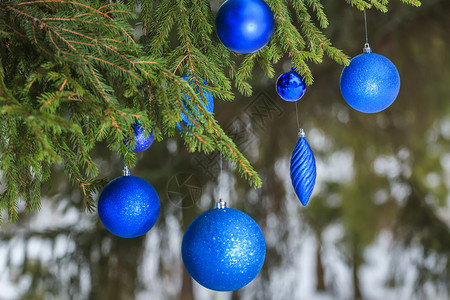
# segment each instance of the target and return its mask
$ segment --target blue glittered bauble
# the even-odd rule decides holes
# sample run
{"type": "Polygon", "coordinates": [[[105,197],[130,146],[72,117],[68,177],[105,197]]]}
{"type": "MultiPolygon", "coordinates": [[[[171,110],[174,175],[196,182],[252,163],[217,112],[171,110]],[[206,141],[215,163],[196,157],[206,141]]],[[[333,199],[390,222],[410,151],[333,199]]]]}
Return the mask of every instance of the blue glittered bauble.
{"type": "Polygon", "coordinates": [[[303,130],[302,130],[291,157],[290,164],[290,174],[292,183],[296,193],[301,203],[305,206],[308,202],[314,189],[316,177],[316,168],[315,159],[312,151],[306,139],[305,139],[303,130]]]}
{"type": "Polygon", "coordinates": [[[142,178],[134,176],[121,176],[108,183],[104,188],[100,196],[98,204],[98,212],[100,219],[105,227],[112,233],[120,237],[129,238],[139,237],[149,231],[155,223],[159,215],[160,207],[160,203],[158,195],[152,185],[142,178]]]}
{"type": "Polygon", "coordinates": [[[304,94],[306,90],[306,86],[302,78],[295,70],[293,67],[290,71],[283,74],[278,78],[276,86],[277,92],[281,98],[287,101],[296,101],[300,99],[304,94]]]}
{"type": "MultiPolygon", "coordinates": [[[[146,131],[142,125],[141,126],[140,122],[136,122],[136,123],[132,125],[134,131],[135,147],[131,150],[134,152],[141,152],[147,150],[152,144],[154,140],[154,137],[152,132],[148,133],[146,131]]],[[[129,139],[130,138],[128,138],[124,140],[124,142],[127,146],[128,148],[129,139]]]]}
{"type": "MultiPolygon", "coordinates": [[[[192,75],[186,75],[181,77],[190,83],[189,84],[193,87],[196,94],[200,96],[200,90],[201,92],[201,100],[206,111],[212,114],[214,110],[214,101],[212,93],[204,88],[200,88],[196,85],[196,81],[192,75]]],[[[201,119],[202,114],[200,108],[196,107],[195,111],[191,112],[189,116],[194,119],[197,120],[201,119]]],[[[180,113],[184,124],[191,127],[194,125],[189,118],[185,113],[180,113]]],[[[183,105],[185,109],[190,109],[185,103],[184,101],[191,101],[188,95],[184,93],[183,96],[183,105]]],[[[203,85],[207,85],[206,81],[198,77],[196,77],[199,81],[203,83],[203,85]]],[[[181,124],[177,124],[178,129],[182,130],[181,124]]]]}
{"type": "Polygon", "coordinates": [[[205,212],[196,218],[189,226],[185,233],[182,244],[182,258],[188,272],[198,283],[207,288],[218,291],[232,291],[243,287],[249,283],[257,276],[263,265],[266,251],[264,237],[256,222],[246,214],[238,210],[230,208],[217,208],[205,212]]]}
{"type": "Polygon", "coordinates": [[[390,60],[383,56],[375,53],[363,53],[353,58],[348,66],[344,67],[340,79],[340,87],[342,95],[348,104],[356,110],[366,113],[375,113],[384,110],[392,104],[398,95],[400,87],[400,76],[395,66],[390,60]]]}
{"type": "Polygon", "coordinates": [[[229,49],[238,53],[250,53],[258,51],[266,45],[270,40],[274,31],[274,16],[269,6],[262,0],[228,0],[222,4],[218,11],[216,18],[216,28],[218,36],[222,43],[229,49]]]}

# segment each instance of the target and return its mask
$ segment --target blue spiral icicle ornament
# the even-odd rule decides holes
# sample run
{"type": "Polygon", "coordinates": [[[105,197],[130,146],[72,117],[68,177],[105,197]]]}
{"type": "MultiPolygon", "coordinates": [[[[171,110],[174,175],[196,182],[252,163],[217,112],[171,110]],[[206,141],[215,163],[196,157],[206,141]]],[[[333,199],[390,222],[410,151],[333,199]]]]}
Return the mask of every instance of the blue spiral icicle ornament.
{"type": "Polygon", "coordinates": [[[297,142],[290,161],[290,174],[292,183],[296,193],[301,203],[305,206],[308,202],[313,191],[315,185],[316,175],[316,168],[315,159],[312,151],[305,137],[303,129],[301,129],[299,134],[299,138],[297,142]]]}

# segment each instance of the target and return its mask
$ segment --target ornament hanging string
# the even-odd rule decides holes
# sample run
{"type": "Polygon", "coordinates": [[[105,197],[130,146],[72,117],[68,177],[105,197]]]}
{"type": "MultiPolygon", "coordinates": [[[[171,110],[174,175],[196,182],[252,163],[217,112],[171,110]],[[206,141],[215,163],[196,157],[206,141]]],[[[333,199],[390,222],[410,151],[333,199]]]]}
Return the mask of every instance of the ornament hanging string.
{"type": "Polygon", "coordinates": [[[222,199],[222,188],[221,184],[223,173],[223,165],[222,158],[223,160],[222,154],[220,151],[219,156],[219,176],[218,180],[219,190],[218,197],[219,195],[219,201],[223,200],[222,199]]]}
{"type": "Polygon", "coordinates": [[[126,153],[124,155],[124,163],[123,176],[130,176],[130,171],[126,163],[126,157],[129,151],[129,149],[127,149],[126,153]]]}
{"type": "Polygon", "coordinates": [[[369,44],[368,39],[368,31],[367,20],[366,9],[364,6],[364,16],[365,28],[365,32],[366,44],[369,44]]]}
{"type": "Polygon", "coordinates": [[[222,154],[220,151],[219,162],[219,169],[218,186],[218,195],[219,200],[216,204],[216,208],[226,208],[227,206],[226,202],[222,199],[222,187],[221,183],[223,174],[223,165],[222,158],[223,160],[222,154]]]}
{"type": "Polygon", "coordinates": [[[220,172],[219,176],[222,177],[223,169],[222,161],[223,157],[222,159],[222,154],[220,151],[220,172]]]}
{"type": "Polygon", "coordinates": [[[295,104],[296,110],[296,114],[297,126],[300,131],[299,119],[298,108],[298,101],[296,101],[295,104]]]}
{"type": "Polygon", "coordinates": [[[366,41],[364,45],[363,52],[364,53],[370,53],[372,52],[369,44],[368,37],[368,31],[367,18],[366,9],[364,6],[364,13],[365,31],[365,41],[366,41]]]}

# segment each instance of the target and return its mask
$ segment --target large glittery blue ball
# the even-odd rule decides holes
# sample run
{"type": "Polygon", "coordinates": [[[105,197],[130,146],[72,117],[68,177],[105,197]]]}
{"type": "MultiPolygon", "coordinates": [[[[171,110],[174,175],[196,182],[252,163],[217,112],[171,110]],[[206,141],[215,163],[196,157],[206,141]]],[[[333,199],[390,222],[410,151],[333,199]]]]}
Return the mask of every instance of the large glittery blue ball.
{"type": "Polygon", "coordinates": [[[279,77],[277,81],[276,88],[277,92],[281,98],[287,101],[296,101],[300,99],[305,94],[306,86],[302,78],[295,70],[293,67],[290,71],[283,74],[279,77]]]}
{"type": "Polygon", "coordinates": [[[246,214],[238,210],[230,208],[217,208],[205,212],[196,218],[189,226],[184,236],[182,244],[182,256],[184,264],[188,272],[198,283],[207,288],[218,291],[232,291],[243,287],[252,281],[257,275],[263,266],[266,250],[264,237],[256,222],[246,214]]]}
{"type": "MultiPolygon", "coordinates": [[[[154,137],[153,132],[147,133],[143,126],[138,122],[132,125],[132,127],[134,132],[135,146],[132,150],[134,152],[141,152],[147,150],[152,144],[154,140],[154,137]]],[[[125,139],[124,138],[124,143],[128,146],[129,142],[129,138],[125,139]]]]}
{"type": "Polygon", "coordinates": [[[366,113],[375,113],[384,110],[392,104],[398,95],[400,87],[400,76],[395,66],[390,60],[383,56],[375,53],[364,53],[353,58],[348,66],[344,67],[340,79],[340,87],[342,95],[348,104],[356,110],[366,113]]]}
{"type": "MultiPolygon", "coordinates": [[[[200,90],[201,92],[201,96],[200,98],[204,107],[206,111],[212,114],[214,110],[214,103],[213,96],[211,92],[203,88],[199,88],[196,84],[196,79],[191,75],[186,75],[181,77],[190,83],[189,84],[193,87],[196,94],[200,96],[200,90]]],[[[194,126],[189,117],[190,117],[196,120],[200,120],[202,115],[200,108],[196,107],[195,111],[194,111],[187,116],[185,113],[180,113],[184,124],[191,127],[194,126]]],[[[183,105],[185,109],[190,109],[185,103],[184,101],[191,101],[189,96],[184,93],[183,96],[184,102],[183,100],[183,105]]],[[[203,83],[203,85],[207,86],[207,82],[201,78],[197,77],[198,80],[203,83]]],[[[178,129],[182,130],[181,124],[177,124],[178,129]]]]}
{"type": "Polygon", "coordinates": [[[157,220],[160,210],[160,203],[158,195],[152,185],[142,178],[134,176],[121,176],[108,183],[103,190],[100,196],[98,204],[98,212],[100,219],[105,227],[112,233],[118,236],[126,238],[132,238],[143,235],[150,230],[157,220]]]}
{"type": "Polygon", "coordinates": [[[266,45],[270,40],[274,31],[274,16],[269,6],[262,0],[228,0],[222,4],[218,11],[216,18],[216,29],[219,38],[224,45],[231,50],[238,53],[250,53],[258,51],[266,45]]]}

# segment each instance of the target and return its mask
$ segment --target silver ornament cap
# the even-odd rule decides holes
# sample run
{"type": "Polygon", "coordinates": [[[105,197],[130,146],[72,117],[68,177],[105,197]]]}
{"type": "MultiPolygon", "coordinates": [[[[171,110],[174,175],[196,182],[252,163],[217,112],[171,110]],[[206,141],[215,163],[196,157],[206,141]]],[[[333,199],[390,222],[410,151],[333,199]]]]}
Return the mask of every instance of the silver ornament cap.
{"type": "Polygon", "coordinates": [[[130,171],[129,169],[125,164],[122,175],[125,176],[130,176],[130,171]]]}
{"type": "Polygon", "coordinates": [[[369,43],[366,43],[364,44],[363,53],[372,53],[371,47],[370,47],[369,43]]]}
{"type": "Polygon", "coordinates": [[[226,201],[222,200],[224,199],[219,199],[218,203],[217,201],[216,204],[216,209],[223,209],[227,208],[227,204],[226,201]]]}

